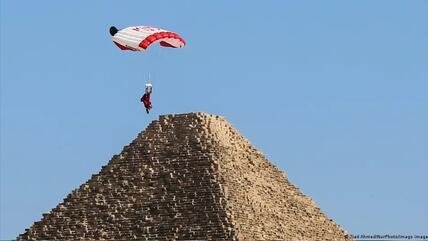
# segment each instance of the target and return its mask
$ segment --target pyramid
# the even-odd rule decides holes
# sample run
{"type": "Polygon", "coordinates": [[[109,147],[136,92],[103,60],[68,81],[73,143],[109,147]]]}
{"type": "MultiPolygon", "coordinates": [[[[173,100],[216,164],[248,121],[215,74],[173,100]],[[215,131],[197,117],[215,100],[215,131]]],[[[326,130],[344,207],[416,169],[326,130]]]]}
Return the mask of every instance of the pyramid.
{"type": "Polygon", "coordinates": [[[197,240],[353,240],[344,230],[323,214],[313,201],[288,181],[286,175],[275,167],[271,162],[222,117],[203,113],[189,113],[187,114],[165,115],[154,121],[117,155],[116,154],[100,172],[78,188],[74,190],[57,206],[17,237],[21,240],[197,240]]]}

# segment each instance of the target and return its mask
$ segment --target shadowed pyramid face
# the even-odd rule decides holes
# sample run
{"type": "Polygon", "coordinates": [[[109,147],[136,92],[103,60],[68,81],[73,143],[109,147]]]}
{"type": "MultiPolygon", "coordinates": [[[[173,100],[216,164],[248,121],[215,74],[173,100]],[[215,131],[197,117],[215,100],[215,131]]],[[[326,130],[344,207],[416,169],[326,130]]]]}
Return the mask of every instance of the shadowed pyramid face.
{"type": "Polygon", "coordinates": [[[152,122],[130,145],[126,146],[119,155],[115,155],[101,171],[66,197],[64,202],[60,204],[17,238],[22,239],[93,239],[126,240],[136,239],[181,240],[330,240],[352,240],[341,228],[323,214],[313,201],[304,195],[288,181],[284,173],[276,168],[222,117],[201,113],[160,116],[158,121],[152,122]]]}

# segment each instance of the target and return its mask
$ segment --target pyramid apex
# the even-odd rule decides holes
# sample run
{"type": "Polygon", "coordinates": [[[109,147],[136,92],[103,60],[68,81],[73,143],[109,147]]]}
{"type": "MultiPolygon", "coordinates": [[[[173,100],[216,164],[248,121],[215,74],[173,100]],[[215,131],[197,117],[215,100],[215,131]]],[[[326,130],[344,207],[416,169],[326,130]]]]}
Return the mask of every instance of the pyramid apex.
{"type": "Polygon", "coordinates": [[[180,118],[196,118],[200,117],[205,118],[224,118],[223,116],[212,114],[205,112],[190,112],[188,113],[180,113],[168,114],[160,115],[159,117],[160,121],[161,119],[180,118]]]}

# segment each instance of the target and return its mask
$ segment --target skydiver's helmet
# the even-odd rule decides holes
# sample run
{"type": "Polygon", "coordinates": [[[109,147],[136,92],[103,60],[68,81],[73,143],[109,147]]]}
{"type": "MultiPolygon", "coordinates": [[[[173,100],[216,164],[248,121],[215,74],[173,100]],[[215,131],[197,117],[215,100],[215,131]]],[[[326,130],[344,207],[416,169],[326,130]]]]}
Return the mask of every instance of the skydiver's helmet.
{"type": "Polygon", "coordinates": [[[152,91],[152,84],[150,83],[146,83],[145,86],[145,92],[146,94],[150,94],[152,91]]]}
{"type": "Polygon", "coordinates": [[[112,37],[113,36],[118,32],[118,30],[115,26],[111,26],[109,31],[112,37]]]}

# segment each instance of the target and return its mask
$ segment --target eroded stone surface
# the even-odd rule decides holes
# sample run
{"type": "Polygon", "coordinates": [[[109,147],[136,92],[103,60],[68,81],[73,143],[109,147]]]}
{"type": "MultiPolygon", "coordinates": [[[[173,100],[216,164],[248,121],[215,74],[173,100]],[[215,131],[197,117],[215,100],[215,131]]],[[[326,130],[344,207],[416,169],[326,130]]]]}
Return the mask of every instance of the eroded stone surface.
{"type": "Polygon", "coordinates": [[[200,113],[159,116],[159,120],[152,122],[132,143],[125,147],[119,155],[115,155],[101,171],[77,189],[73,191],[56,207],[18,237],[18,239],[109,240],[154,239],[162,240],[352,240],[340,227],[322,213],[312,200],[303,194],[289,182],[284,173],[279,170],[258,151],[229,124],[223,117],[200,113]]]}

